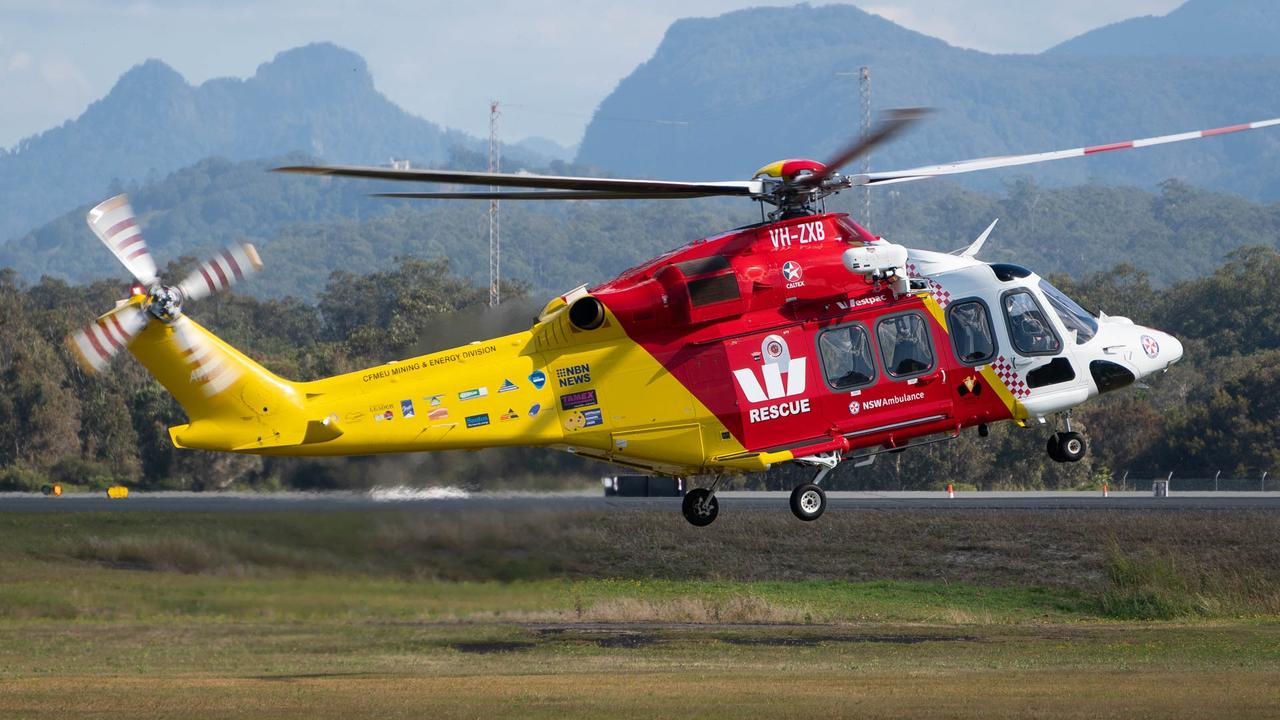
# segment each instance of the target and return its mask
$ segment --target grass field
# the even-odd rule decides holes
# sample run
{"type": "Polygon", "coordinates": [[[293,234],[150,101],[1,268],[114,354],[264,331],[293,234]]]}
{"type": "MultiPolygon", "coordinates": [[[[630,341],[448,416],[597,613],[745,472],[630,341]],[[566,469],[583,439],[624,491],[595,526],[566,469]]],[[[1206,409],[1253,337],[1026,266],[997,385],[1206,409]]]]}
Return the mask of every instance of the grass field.
{"type": "Polygon", "coordinates": [[[389,512],[239,515],[82,514],[0,515],[0,718],[335,717],[1153,717],[1186,716],[1274,717],[1280,690],[1280,520],[1262,512],[849,512],[805,526],[780,513],[741,513],[701,532],[662,512],[425,514],[389,512]]]}

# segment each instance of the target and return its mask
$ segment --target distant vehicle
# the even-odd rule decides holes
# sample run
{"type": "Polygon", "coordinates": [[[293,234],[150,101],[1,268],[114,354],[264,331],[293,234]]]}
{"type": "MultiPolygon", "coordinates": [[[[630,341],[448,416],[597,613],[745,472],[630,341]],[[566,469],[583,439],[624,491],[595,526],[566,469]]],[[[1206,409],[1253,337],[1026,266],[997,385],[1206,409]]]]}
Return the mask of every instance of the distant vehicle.
{"type": "Polygon", "coordinates": [[[1190,140],[1279,125],[1280,119],[1047,153],[979,159],[903,170],[841,175],[839,169],[923,116],[920,110],[900,110],[826,163],[791,159],[765,165],[748,181],[687,182],[343,166],[278,168],[289,173],[531,189],[392,193],[394,197],[528,200],[671,199],[737,195],[773,208],[763,222],[688,243],[589,289],[585,285],[549,301],[530,330],[308,383],[281,379],[185,316],[185,304],[225,289],[262,265],[251,244],[225,249],[176,285],[162,282],[126,197],[109,199],[88,212],[89,226],[138,280],[129,296],[69,340],[87,368],[100,371],[125,347],[178,399],[190,422],[169,429],[176,447],[274,455],[326,456],[528,445],[558,449],[675,479],[710,474],[715,482],[684,494],[683,515],[693,525],[708,526],[719,514],[715,493],[726,474],[763,471],[786,461],[812,466],[816,474],[791,494],[791,510],[802,521],[816,520],[828,504],[819,482],[841,462],[869,465],[878,454],[957,437],[963,429],[1007,420],[1023,426],[1052,428],[1046,451],[1057,462],[1076,462],[1086,454],[1085,438],[1071,427],[1070,410],[1089,399],[1166,369],[1182,357],[1183,347],[1173,336],[1123,318],[1091,313],[1025,267],[976,259],[995,222],[971,244],[950,254],[906,248],[874,235],[844,214],[824,212],[824,198],[852,187],[888,184],[1190,140]]]}
{"type": "Polygon", "coordinates": [[[616,475],[602,478],[605,497],[619,496],[624,497],[683,497],[685,493],[685,478],[664,476],[642,475],[616,475]]]}

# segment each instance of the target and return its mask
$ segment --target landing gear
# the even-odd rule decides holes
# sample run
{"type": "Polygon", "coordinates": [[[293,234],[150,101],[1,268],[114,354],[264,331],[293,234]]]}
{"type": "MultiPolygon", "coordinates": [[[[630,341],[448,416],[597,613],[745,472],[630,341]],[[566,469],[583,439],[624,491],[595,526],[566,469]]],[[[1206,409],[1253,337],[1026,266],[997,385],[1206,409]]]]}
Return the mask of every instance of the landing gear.
{"type": "Polygon", "coordinates": [[[1083,436],[1076,432],[1059,432],[1050,437],[1047,444],[1047,450],[1050,458],[1058,462],[1076,462],[1082,459],[1087,451],[1087,445],[1083,436]]]}
{"type": "Polygon", "coordinates": [[[1072,431],[1070,413],[1064,415],[1065,432],[1056,432],[1049,439],[1046,447],[1049,457],[1057,462],[1076,462],[1082,459],[1087,451],[1087,444],[1084,438],[1080,433],[1072,431]]]}
{"type": "Polygon", "coordinates": [[[793,513],[798,519],[808,522],[818,519],[824,513],[827,503],[825,492],[817,484],[808,483],[796,487],[792,492],[790,498],[790,506],[793,513]]]}
{"type": "Polygon", "coordinates": [[[704,527],[711,524],[716,518],[718,514],[718,502],[711,490],[704,488],[696,488],[689,491],[683,499],[682,510],[685,519],[691,524],[698,527],[704,527]]]}

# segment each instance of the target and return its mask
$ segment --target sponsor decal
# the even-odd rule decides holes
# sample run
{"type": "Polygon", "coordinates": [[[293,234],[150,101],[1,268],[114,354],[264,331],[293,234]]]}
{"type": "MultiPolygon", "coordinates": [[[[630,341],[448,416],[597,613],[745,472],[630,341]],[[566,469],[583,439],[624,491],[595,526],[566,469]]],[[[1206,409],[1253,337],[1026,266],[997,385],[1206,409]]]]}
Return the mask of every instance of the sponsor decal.
{"type": "Polygon", "coordinates": [[[528,416],[532,418],[537,416],[542,409],[540,403],[535,403],[531,405],[528,411],[528,416]]]}
{"type": "Polygon", "coordinates": [[[429,412],[427,417],[431,420],[436,420],[447,419],[449,416],[449,412],[447,408],[442,407],[433,409],[429,412]]]}
{"type": "Polygon", "coordinates": [[[388,421],[393,420],[395,416],[392,410],[389,409],[381,413],[375,414],[374,417],[375,422],[388,421]]]}
{"type": "Polygon", "coordinates": [[[598,407],[585,410],[571,412],[565,419],[564,424],[565,428],[572,431],[583,429],[589,427],[601,425],[603,422],[602,410],[598,407]]]}
{"type": "Polygon", "coordinates": [[[508,379],[504,379],[503,384],[498,388],[498,393],[503,393],[518,390],[518,386],[508,379]]]}
{"type": "Polygon", "coordinates": [[[362,421],[365,417],[365,413],[356,411],[346,413],[343,417],[343,422],[348,423],[357,423],[362,421]]]}
{"type": "Polygon", "coordinates": [[[860,412],[861,408],[860,402],[855,400],[850,402],[848,406],[849,413],[852,415],[856,415],[860,412]]]}
{"type": "Polygon", "coordinates": [[[976,397],[981,394],[982,386],[977,380],[975,376],[970,375],[965,378],[957,389],[958,394],[962,397],[972,394],[976,397]]]}
{"type": "Polygon", "coordinates": [[[873,410],[917,401],[925,398],[925,392],[914,393],[867,400],[863,402],[862,408],[866,410],[873,410]]]}
{"type": "Polygon", "coordinates": [[[1141,342],[1144,353],[1150,358],[1155,358],[1159,354],[1160,348],[1157,340],[1151,336],[1147,335],[1143,335],[1141,338],[1141,342]]]}
{"type": "Polygon", "coordinates": [[[785,288],[792,289],[802,287],[806,284],[803,281],[803,268],[797,261],[787,261],[781,268],[782,275],[786,283],[785,288]]]}
{"type": "Polygon", "coordinates": [[[836,301],[836,306],[845,310],[849,310],[880,303],[888,300],[888,294],[880,294],[844,301],[836,301]]]}
{"type": "Polygon", "coordinates": [[[464,401],[485,397],[488,395],[488,391],[487,387],[481,387],[462,391],[458,394],[459,400],[464,401]]]}
{"type": "Polygon", "coordinates": [[[489,416],[487,413],[465,417],[465,424],[467,428],[472,428],[486,426],[490,424],[489,416]]]}
{"type": "Polygon", "coordinates": [[[496,345],[490,344],[444,355],[429,359],[427,365],[434,367],[485,355],[497,351],[496,345]]]}
{"type": "Polygon", "coordinates": [[[412,400],[406,399],[401,401],[401,415],[405,418],[411,418],[415,416],[414,406],[412,400]]]}
{"type": "Polygon", "coordinates": [[[369,405],[369,412],[381,414],[382,412],[393,408],[393,405],[389,403],[378,403],[380,404],[369,405]]]}
{"type": "Polygon", "coordinates": [[[541,370],[536,370],[528,376],[528,379],[535,389],[542,389],[546,382],[546,374],[541,370]]]}
{"type": "Polygon", "coordinates": [[[430,395],[423,398],[433,407],[439,407],[442,403],[444,395],[430,395]]]}
{"type": "Polygon", "coordinates": [[[570,366],[556,369],[555,373],[560,387],[568,387],[576,385],[591,383],[590,366],[586,363],[570,366]]]}
{"type": "MultiPolygon", "coordinates": [[[[806,369],[807,359],[803,357],[792,358],[786,340],[778,335],[769,335],[762,340],[760,355],[762,364],[758,375],[754,368],[734,369],[732,373],[747,402],[753,404],[767,403],[803,395],[806,388],[806,369]]],[[[784,402],[775,402],[763,407],[752,408],[749,412],[749,421],[753,423],[810,412],[811,408],[809,399],[797,399],[784,402]]]]}
{"type": "Polygon", "coordinates": [[[768,230],[768,235],[774,249],[789,247],[794,243],[799,244],[806,244],[820,242],[825,240],[825,225],[820,221],[812,221],[768,230]]]}
{"type": "Polygon", "coordinates": [[[560,396],[560,401],[562,409],[566,411],[598,404],[596,391],[593,389],[565,394],[560,396]]]}
{"type": "Polygon", "coordinates": [[[521,415],[513,409],[509,408],[506,412],[499,416],[500,421],[508,421],[518,419],[521,415]]]}
{"type": "Polygon", "coordinates": [[[425,366],[421,362],[416,361],[382,369],[368,373],[362,376],[362,381],[367,383],[372,381],[396,376],[405,373],[420,370],[425,366]]]}

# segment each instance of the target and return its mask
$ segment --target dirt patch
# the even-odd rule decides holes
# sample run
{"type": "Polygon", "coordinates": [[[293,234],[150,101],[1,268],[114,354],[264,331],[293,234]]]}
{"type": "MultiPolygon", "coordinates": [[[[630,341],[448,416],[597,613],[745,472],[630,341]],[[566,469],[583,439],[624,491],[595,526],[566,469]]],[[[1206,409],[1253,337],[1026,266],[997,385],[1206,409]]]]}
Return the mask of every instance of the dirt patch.
{"type": "Polygon", "coordinates": [[[737,645],[760,646],[786,646],[811,647],[826,643],[865,643],[916,644],[927,642],[936,642],[979,641],[978,637],[968,636],[902,634],[850,635],[826,635],[783,636],[771,637],[718,637],[721,642],[737,645]]]}
{"type": "Polygon", "coordinates": [[[505,641],[503,642],[485,642],[451,643],[449,647],[460,652],[472,654],[483,654],[506,653],[531,650],[537,643],[513,641],[505,641]]]}

